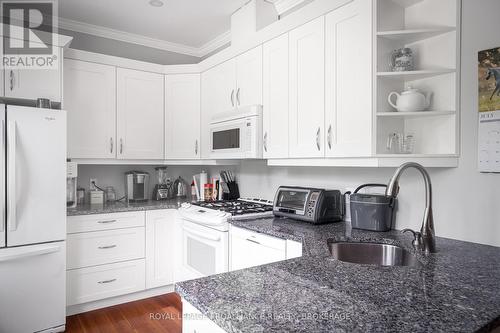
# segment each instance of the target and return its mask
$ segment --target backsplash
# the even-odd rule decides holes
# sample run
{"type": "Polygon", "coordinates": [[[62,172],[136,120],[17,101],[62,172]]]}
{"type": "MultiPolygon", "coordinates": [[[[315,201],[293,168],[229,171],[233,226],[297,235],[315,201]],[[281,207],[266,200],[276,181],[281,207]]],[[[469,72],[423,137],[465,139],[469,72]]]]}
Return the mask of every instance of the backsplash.
{"type": "MultiPolygon", "coordinates": [[[[125,173],[133,170],[144,171],[150,173],[150,190],[153,191],[154,186],[157,182],[157,177],[154,165],[78,165],[78,187],[84,188],[87,192],[89,189],[90,178],[95,178],[99,187],[104,188],[107,186],[113,186],[118,198],[124,197],[125,191],[125,173]]],[[[209,178],[214,177],[219,177],[220,170],[228,170],[235,171],[237,167],[233,166],[230,167],[226,166],[167,166],[167,171],[170,179],[173,181],[180,176],[190,185],[191,184],[193,175],[199,173],[203,170],[207,172],[209,178]]]]}

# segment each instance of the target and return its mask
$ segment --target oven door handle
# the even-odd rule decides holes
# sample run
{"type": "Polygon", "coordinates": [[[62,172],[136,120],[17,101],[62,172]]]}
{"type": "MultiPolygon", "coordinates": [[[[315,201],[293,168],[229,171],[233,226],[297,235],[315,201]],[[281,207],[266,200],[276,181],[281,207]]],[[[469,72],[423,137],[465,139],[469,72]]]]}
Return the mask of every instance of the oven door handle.
{"type": "Polygon", "coordinates": [[[221,240],[221,238],[220,236],[216,236],[208,235],[194,229],[187,227],[183,225],[182,227],[183,229],[184,230],[198,237],[203,239],[207,239],[212,241],[217,242],[221,240]]]}

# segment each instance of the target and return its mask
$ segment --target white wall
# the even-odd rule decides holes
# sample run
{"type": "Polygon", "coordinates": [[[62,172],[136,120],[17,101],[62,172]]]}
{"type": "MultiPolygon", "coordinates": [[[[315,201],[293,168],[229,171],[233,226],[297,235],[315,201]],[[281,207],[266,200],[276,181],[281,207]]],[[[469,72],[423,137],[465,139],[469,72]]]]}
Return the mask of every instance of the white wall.
{"type": "MultiPolygon", "coordinates": [[[[500,246],[500,174],[481,174],[477,172],[476,160],[477,142],[477,51],[500,46],[500,20],[497,15],[500,11],[500,0],[463,0],[462,9],[462,35],[461,134],[461,156],[459,168],[450,169],[431,169],[430,173],[433,181],[434,201],[433,199],[436,234],[440,236],[500,246]]],[[[268,167],[262,162],[244,162],[240,169],[240,190],[244,196],[263,196],[271,200],[278,185],[301,185],[343,189],[368,182],[387,182],[395,169],[353,168],[344,168],[268,167]]],[[[424,204],[423,184],[417,172],[412,170],[402,177],[396,228],[410,227],[416,229],[420,227],[424,204]]]]}

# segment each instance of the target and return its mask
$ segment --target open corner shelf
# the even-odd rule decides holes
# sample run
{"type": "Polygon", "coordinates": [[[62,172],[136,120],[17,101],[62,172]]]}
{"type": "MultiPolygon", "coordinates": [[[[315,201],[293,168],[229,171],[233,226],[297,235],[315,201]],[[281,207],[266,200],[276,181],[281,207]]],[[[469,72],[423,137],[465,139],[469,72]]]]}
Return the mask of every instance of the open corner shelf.
{"type": "Polygon", "coordinates": [[[441,69],[437,69],[419,70],[411,71],[389,72],[390,71],[382,72],[377,72],[377,77],[382,78],[395,78],[409,80],[415,80],[423,78],[441,75],[448,74],[456,72],[456,69],[451,69],[443,68],[441,69]]]}
{"type": "Polygon", "coordinates": [[[433,27],[435,28],[411,29],[398,30],[386,31],[381,31],[377,33],[377,37],[393,40],[399,40],[409,44],[415,42],[433,37],[453,31],[457,29],[454,27],[433,27]]]}
{"type": "Polygon", "coordinates": [[[422,117],[437,116],[454,115],[457,113],[454,111],[448,111],[436,110],[434,111],[429,111],[407,112],[400,112],[394,111],[382,112],[378,112],[376,113],[377,117],[422,117]]]}

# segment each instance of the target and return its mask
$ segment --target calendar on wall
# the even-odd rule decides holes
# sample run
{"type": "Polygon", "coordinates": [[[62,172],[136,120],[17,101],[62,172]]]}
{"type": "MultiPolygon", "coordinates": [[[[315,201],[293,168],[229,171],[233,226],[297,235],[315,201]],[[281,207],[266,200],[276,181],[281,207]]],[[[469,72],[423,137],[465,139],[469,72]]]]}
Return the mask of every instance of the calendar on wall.
{"type": "Polygon", "coordinates": [[[480,172],[500,172],[500,47],[478,52],[478,106],[479,115],[478,120],[479,124],[478,139],[478,168],[480,172]]]}

